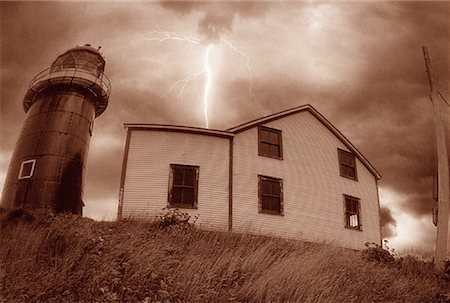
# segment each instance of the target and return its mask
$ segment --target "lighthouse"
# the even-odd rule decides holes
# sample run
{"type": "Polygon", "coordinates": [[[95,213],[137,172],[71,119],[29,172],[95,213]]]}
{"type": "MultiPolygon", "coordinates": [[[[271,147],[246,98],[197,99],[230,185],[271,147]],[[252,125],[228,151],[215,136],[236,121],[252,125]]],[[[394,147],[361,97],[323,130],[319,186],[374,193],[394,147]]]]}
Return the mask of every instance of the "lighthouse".
{"type": "Polygon", "coordinates": [[[31,82],[23,101],[24,110],[27,113],[10,162],[3,190],[0,206],[6,209],[19,208],[41,210],[49,210],[56,213],[67,212],[82,215],[83,201],[83,187],[85,179],[86,163],[91,135],[93,135],[94,119],[102,114],[107,107],[111,88],[108,78],[104,75],[105,61],[99,50],[88,44],[75,47],[58,56],[51,66],[38,74],[31,82]]]}

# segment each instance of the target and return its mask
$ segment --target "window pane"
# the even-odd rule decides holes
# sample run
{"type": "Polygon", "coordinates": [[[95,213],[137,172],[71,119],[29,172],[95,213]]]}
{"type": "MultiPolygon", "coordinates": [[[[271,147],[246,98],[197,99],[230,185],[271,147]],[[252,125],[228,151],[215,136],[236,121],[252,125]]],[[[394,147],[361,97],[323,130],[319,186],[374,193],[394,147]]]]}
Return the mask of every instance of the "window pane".
{"type": "Polygon", "coordinates": [[[276,181],[272,182],[271,183],[271,195],[274,196],[279,197],[280,195],[280,183],[276,181]]]}
{"type": "Polygon", "coordinates": [[[182,203],[182,189],[180,188],[175,187],[173,188],[172,189],[172,198],[171,202],[174,203],[182,203]]]}
{"type": "Polygon", "coordinates": [[[279,145],[279,134],[276,132],[270,132],[269,139],[269,143],[277,145],[279,145]]]}
{"type": "Polygon", "coordinates": [[[349,216],[349,226],[352,227],[357,227],[359,226],[358,221],[358,215],[356,214],[349,216]]]}
{"type": "Polygon", "coordinates": [[[195,182],[195,177],[196,173],[195,170],[190,169],[186,169],[184,170],[185,172],[184,177],[185,177],[184,181],[184,185],[193,186],[194,186],[195,182]]]}
{"type": "Polygon", "coordinates": [[[356,178],[355,168],[347,166],[341,164],[341,173],[342,175],[354,178],[356,178]]]}
{"type": "Polygon", "coordinates": [[[263,196],[264,195],[268,195],[272,192],[271,191],[270,185],[271,185],[269,180],[263,180],[261,181],[262,183],[261,188],[263,196]]]}
{"type": "Polygon", "coordinates": [[[352,202],[351,201],[347,201],[346,204],[346,209],[348,213],[355,213],[355,208],[352,202]]]}
{"type": "Polygon", "coordinates": [[[181,203],[188,204],[194,204],[194,189],[189,188],[189,189],[184,188],[183,191],[183,202],[181,203]]]}
{"type": "Polygon", "coordinates": [[[267,143],[261,143],[260,146],[260,153],[264,155],[270,155],[270,145],[267,143]]]}
{"type": "Polygon", "coordinates": [[[33,162],[27,162],[29,163],[24,163],[22,172],[22,176],[31,176],[32,169],[34,164],[33,162]]]}
{"type": "Polygon", "coordinates": [[[262,196],[261,199],[262,206],[261,204],[262,209],[266,210],[270,210],[270,198],[266,196],[262,196]]]}
{"type": "Polygon", "coordinates": [[[174,169],[173,167],[173,184],[176,185],[183,185],[183,170],[179,168],[175,167],[174,169]]]}
{"type": "Polygon", "coordinates": [[[346,198],[346,210],[349,212],[356,213],[357,211],[357,201],[354,200],[349,198],[346,198]]]}
{"type": "Polygon", "coordinates": [[[271,208],[270,208],[271,210],[279,212],[280,210],[280,202],[279,198],[276,198],[272,197],[271,199],[270,197],[271,204],[271,208]]]}
{"type": "Polygon", "coordinates": [[[264,129],[261,129],[260,131],[261,139],[260,137],[262,143],[263,142],[269,142],[270,138],[270,135],[268,131],[264,129]]]}
{"type": "Polygon", "coordinates": [[[343,167],[343,171],[346,176],[349,176],[354,177],[355,175],[354,176],[354,171],[352,167],[344,166],[343,167]]]}
{"type": "Polygon", "coordinates": [[[348,174],[348,176],[350,176],[354,178],[356,177],[355,170],[354,168],[349,167],[347,168],[348,174]]]}
{"type": "Polygon", "coordinates": [[[275,145],[270,145],[270,151],[269,153],[271,156],[280,157],[280,155],[279,146],[275,145]]]}
{"type": "Polygon", "coordinates": [[[342,163],[348,166],[353,166],[353,157],[350,155],[343,153],[341,155],[341,163],[342,163]]]}

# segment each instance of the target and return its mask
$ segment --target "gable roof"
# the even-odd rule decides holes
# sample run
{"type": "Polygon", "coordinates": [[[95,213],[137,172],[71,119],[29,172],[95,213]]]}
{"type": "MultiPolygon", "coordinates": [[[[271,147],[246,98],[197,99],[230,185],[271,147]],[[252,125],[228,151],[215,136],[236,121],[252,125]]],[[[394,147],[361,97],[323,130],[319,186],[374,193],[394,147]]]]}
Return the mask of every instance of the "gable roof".
{"type": "Polygon", "coordinates": [[[290,109],[283,111],[267,116],[250,121],[228,129],[225,131],[236,134],[254,127],[298,113],[304,111],[308,111],[314,116],[325,126],[351,151],[355,154],[355,155],[378,180],[382,177],[378,172],[370,163],[349,140],[329,121],[317,111],[314,107],[309,104],[308,104],[290,109]]]}
{"type": "Polygon", "coordinates": [[[309,104],[304,105],[283,111],[247,122],[223,131],[205,128],[155,124],[127,123],[123,124],[127,130],[157,130],[178,132],[191,133],[227,138],[231,138],[241,132],[257,126],[295,114],[304,111],[308,111],[315,117],[337,137],[363,164],[375,177],[375,178],[380,180],[381,176],[378,172],[370,163],[346,137],[312,106],[309,104]]]}

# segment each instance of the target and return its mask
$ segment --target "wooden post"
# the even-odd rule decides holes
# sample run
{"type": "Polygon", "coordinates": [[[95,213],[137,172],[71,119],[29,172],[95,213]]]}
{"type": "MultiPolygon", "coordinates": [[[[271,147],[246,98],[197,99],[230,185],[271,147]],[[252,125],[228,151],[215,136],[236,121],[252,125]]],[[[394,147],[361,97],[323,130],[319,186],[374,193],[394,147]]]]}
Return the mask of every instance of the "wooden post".
{"type": "Polygon", "coordinates": [[[434,263],[437,270],[442,271],[444,268],[444,261],[446,260],[448,251],[448,237],[449,215],[449,206],[450,202],[449,193],[449,163],[446,142],[446,136],[440,108],[440,98],[438,98],[438,93],[435,87],[432,69],[431,60],[426,46],[422,46],[430,88],[430,97],[433,108],[433,119],[435,128],[437,157],[438,163],[438,217],[435,256],[434,263]]]}

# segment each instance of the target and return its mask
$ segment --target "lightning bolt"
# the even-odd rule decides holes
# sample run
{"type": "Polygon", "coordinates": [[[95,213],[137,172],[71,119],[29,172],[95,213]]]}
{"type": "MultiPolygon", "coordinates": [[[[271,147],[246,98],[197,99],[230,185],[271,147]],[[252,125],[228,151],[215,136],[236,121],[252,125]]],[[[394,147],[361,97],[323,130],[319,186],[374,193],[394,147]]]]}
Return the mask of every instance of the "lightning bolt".
{"type": "MultiPolygon", "coordinates": [[[[205,75],[206,81],[203,93],[203,112],[206,128],[209,128],[208,111],[210,93],[212,85],[212,74],[209,60],[212,47],[212,44],[208,44],[205,51],[202,70],[191,74],[184,78],[179,80],[172,84],[165,96],[170,95],[173,90],[177,87],[180,87],[177,97],[182,102],[184,92],[189,82],[194,80],[203,75],[205,75]]],[[[201,40],[191,36],[187,36],[167,31],[153,31],[148,33],[148,35],[144,35],[144,40],[153,41],[164,42],[169,40],[199,45],[201,44],[201,40]]],[[[229,47],[234,52],[245,58],[246,62],[246,65],[249,77],[249,93],[250,95],[257,105],[259,110],[259,103],[253,92],[253,75],[250,66],[250,57],[237,48],[230,42],[222,38],[220,42],[229,47]]]]}
{"type": "Polygon", "coordinates": [[[194,37],[182,35],[177,34],[177,33],[165,31],[153,31],[148,33],[148,35],[155,35],[155,34],[160,36],[162,37],[149,37],[145,35],[144,34],[144,39],[151,41],[156,41],[163,42],[167,40],[173,40],[177,41],[188,42],[194,44],[200,44],[200,40],[194,37]]]}
{"type": "Polygon", "coordinates": [[[191,74],[184,78],[177,81],[170,87],[168,91],[164,96],[165,97],[169,95],[177,86],[181,85],[181,88],[177,96],[181,103],[182,102],[182,98],[184,93],[184,91],[188,83],[193,80],[200,76],[204,73],[204,69],[196,73],[191,74]]]}

